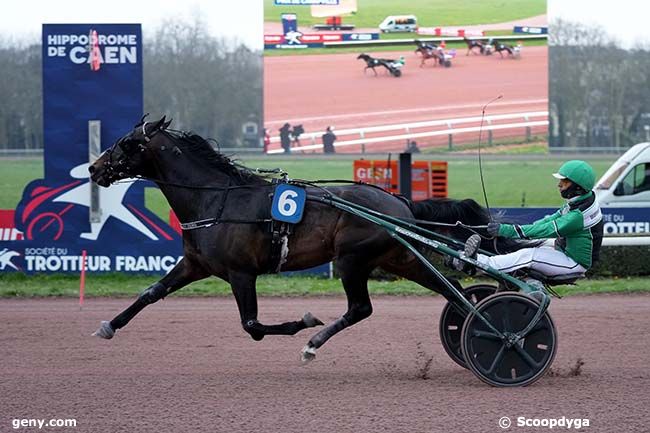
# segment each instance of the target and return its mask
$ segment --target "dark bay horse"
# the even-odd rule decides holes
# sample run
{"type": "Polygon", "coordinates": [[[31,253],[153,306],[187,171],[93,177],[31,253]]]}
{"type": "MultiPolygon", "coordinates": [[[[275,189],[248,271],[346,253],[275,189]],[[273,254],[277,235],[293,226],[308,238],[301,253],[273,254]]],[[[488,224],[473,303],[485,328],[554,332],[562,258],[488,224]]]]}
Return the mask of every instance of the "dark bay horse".
{"type": "Polygon", "coordinates": [[[364,73],[369,69],[371,69],[374,73],[376,77],[377,74],[375,68],[380,65],[378,59],[374,58],[367,54],[363,53],[362,53],[357,56],[357,60],[361,59],[362,60],[366,62],[366,66],[364,69],[364,73]]]}
{"type": "Polygon", "coordinates": [[[361,59],[367,63],[364,69],[364,75],[369,68],[373,71],[375,76],[377,76],[376,67],[381,66],[385,68],[390,74],[396,77],[401,76],[401,71],[400,69],[402,65],[399,61],[395,59],[375,58],[367,54],[363,53],[358,55],[357,60],[361,59]]]}
{"type": "Polygon", "coordinates": [[[475,55],[474,49],[478,48],[480,54],[484,54],[485,52],[485,43],[480,40],[474,39],[469,39],[465,37],[463,37],[463,41],[465,42],[467,46],[467,50],[466,55],[469,55],[470,52],[473,52],[475,55]]]}
{"type": "Polygon", "coordinates": [[[438,50],[439,45],[432,43],[426,43],[422,41],[415,39],[416,47],[415,53],[421,55],[421,60],[420,67],[424,67],[426,59],[434,59],[434,64],[439,61],[438,50]]]}
{"type": "Polygon", "coordinates": [[[503,59],[504,54],[502,53],[506,52],[508,57],[512,57],[513,58],[518,56],[520,48],[519,44],[515,46],[503,43],[499,41],[494,39],[490,39],[487,44],[491,45],[494,49],[494,51],[498,52],[503,59]]]}
{"type": "Polygon", "coordinates": [[[420,55],[421,59],[420,67],[423,67],[425,65],[425,61],[432,58],[434,62],[434,66],[441,65],[447,67],[451,67],[451,61],[447,58],[446,58],[444,50],[445,46],[444,42],[439,45],[432,43],[426,43],[419,40],[415,40],[417,48],[416,47],[415,53],[420,55]]]}
{"type": "MultiPolygon", "coordinates": [[[[255,280],[259,275],[279,270],[271,252],[270,212],[274,184],[214,150],[208,141],[194,134],[171,130],[164,117],[157,122],[142,122],[105,152],[89,167],[92,180],[105,188],[118,180],[137,177],[156,182],[182,223],[213,219],[211,223],[183,231],[184,256],[166,276],[143,291],[131,305],[109,322],[104,321],[94,335],[109,339],[145,307],[195,281],[215,275],[230,284],[237,303],[243,328],[256,341],[267,335],[292,335],[304,329],[324,324],[308,312],[298,321],[269,325],[259,322],[255,280]]],[[[304,362],[313,359],[317,349],[336,333],[370,316],[373,311],[367,285],[370,272],[378,267],[415,282],[448,298],[454,296],[420,262],[381,227],[317,201],[307,201],[302,220],[285,239],[282,250],[281,271],[304,269],[335,260],[348,301],[348,311],[313,335],[301,352],[304,362]]],[[[472,200],[443,199],[414,202],[399,198],[376,187],[364,185],[307,188],[307,195],[333,194],[388,215],[452,223],[462,221],[468,224],[484,224],[489,221],[485,210],[472,200]]]]}

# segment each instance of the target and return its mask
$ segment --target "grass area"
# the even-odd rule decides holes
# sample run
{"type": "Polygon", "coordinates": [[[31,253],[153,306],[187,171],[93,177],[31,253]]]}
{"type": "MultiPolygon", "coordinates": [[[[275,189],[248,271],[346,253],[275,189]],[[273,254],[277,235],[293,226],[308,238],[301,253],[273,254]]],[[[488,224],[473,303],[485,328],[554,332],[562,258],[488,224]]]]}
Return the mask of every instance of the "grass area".
{"type": "Polygon", "coordinates": [[[44,172],[43,163],[40,158],[19,158],[15,159],[0,159],[0,209],[14,209],[22,197],[22,192],[24,188],[31,180],[43,178],[44,172]]]}
{"type": "MultiPolygon", "coordinates": [[[[69,275],[44,275],[26,276],[22,274],[0,274],[0,297],[5,298],[19,297],[23,298],[53,296],[78,297],[79,281],[77,276],[69,275]]],[[[258,280],[258,294],[262,296],[311,296],[344,295],[340,280],[302,277],[262,276],[258,280]]],[[[160,278],[155,276],[134,276],[121,274],[95,275],[87,275],[85,295],[89,297],[133,297],[160,278]]],[[[646,278],[583,279],[577,286],[560,286],[556,289],[561,295],[607,293],[629,293],[650,291],[650,280],[646,278]]],[[[405,279],[396,281],[369,281],[369,289],[372,295],[406,295],[429,296],[433,293],[405,279]]],[[[228,284],[214,277],[193,283],[175,294],[185,296],[229,296],[231,292],[228,284]]],[[[476,283],[475,279],[467,279],[462,282],[464,286],[476,283]]]]}
{"type": "MultiPolygon", "coordinates": [[[[558,160],[511,161],[513,160],[483,160],[483,170],[486,187],[491,206],[499,207],[520,206],[524,195],[526,206],[559,206],[562,202],[557,192],[555,179],[550,176],[562,163],[558,160]]],[[[357,157],[328,159],[324,158],[305,159],[280,157],[245,157],[240,161],[251,168],[262,167],[269,168],[280,167],[289,173],[292,178],[313,179],[352,179],[352,160],[357,157]]],[[[24,186],[31,180],[42,176],[42,161],[34,159],[18,159],[10,161],[0,160],[0,209],[13,209],[20,200],[24,186]]],[[[477,160],[472,158],[465,160],[449,160],[449,188],[451,197],[462,198],[473,198],[483,203],[477,160]]],[[[145,194],[146,206],[166,221],[168,217],[168,206],[162,194],[156,188],[148,188],[145,194]]],[[[613,156],[611,160],[590,160],[598,176],[602,175],[615,159],[613,156]]],[[[440,155],[440,160],[446,160],[446,155],[440,155]]],[[[425,157],[431,159],[430,155],[414,157],[425,157]]]]}
{"type": "MultiPolygon", "coordinates": [[[[544,160],[532,161],[504,161],[483,160],[483,173],[490,206],[495,207],[520,207],[523,201],[528,207],[559,207],[563,202],[557,191],[556,185],[557,181],[550,175],[561,166],[561,161],[544,160]]],[[[249,167],[280,167],[289,173],[292,178],[307,179],[352,179],[352,160],[304,160],[269,158],[260,160],[251,159],[242,161],[249,167]]],[[[449,161],[449,196],[456,198],[472,198],[483,204],[483,197],[477,160],[449,161]]],[[[168,207],[159,191],[152,189],[147,192],[147,197],[153,197],[147,203],[149,208],[159,215],[167,215],[168,207]]],[[[595,160],[590,162],[599,176],[603,173],[616,159],[609,161],[595,160]]],[[[523,149],[507,151],[504,146],[503,154],[528,153],[523,149]]],[[[531,145],[531,150],[540,151],[541,145],[531,145]]],[[[441,161],[446,158],[441,156],[441,161]]]]}
{"type": "MultiPolygon", "coordinates": [[[[545,136],[533,136],[530,141],[526,141],[525,138],[513,139],[496,140],[490,145],[486,142],[482,142],[481,149],[483,154],[514,155],[524,154],[539,155],[545,155],[549,153],[548,144],[545,136]]],[[[454,144],[452,150],[445,148],[426,148],[422,149],[422,153],[427,154],[433,154],[446,153],[450,154],[467,153],[476,153],[478,149],[478,143],[465,143],[463,144],[454,144]]]]}
{"type": "Polygon", "coordinates": [[[548,146],[545,142],[543,143],[530,143],[518,145],[510,146],[498,146],[491,148],[490,147],[486,153],[495,154],[507,155],[522,154],[538,154],[536,155],[548,154],[548,146]]]}
{"type": "MultiPolygon", "coordinates": [[[[550,174],[556,172],[563,161],[544,160],[536,161],[504,161],[483,160],[483,174],[488,197],[491,207],[515,207],[520,206],[524,198],[526,206],[553,207],[559,207],[563,202],[557,191],[556,185],[557,181],[550,174]]],[[[477,160],[449,161],[449,193],[451,197],[462,198],[472,198],[483,204],[479,170],[477,160]]],[[[613,161],[590,161],[599,176],[611,165],[613,161]]]]}
{"type": "MultiPolygon", "coordinates": [[[[399,2],[395,0],[357,0],[358,10],[355,14],[343,17],[343,23],[352,24],[359,28],[376,28],[386,16],[395,15],[412,14],[417,16],[419,25],[423,27],[481,24],[499,23],[538,15],[545,14],[547,9],[546,0],[509,0],[505,2],[501,0],[460,0],[456,1],[434,0],[411,0],[407,2],[399,2]]],[[[298,17],[298,25],[324,24],[325,18],[312,18],[310,7],[306,6],[276,6],[273,0],[264,0],[264,20],[271,22],[281,22],[281,13],[296,13],[298,17]]]]}

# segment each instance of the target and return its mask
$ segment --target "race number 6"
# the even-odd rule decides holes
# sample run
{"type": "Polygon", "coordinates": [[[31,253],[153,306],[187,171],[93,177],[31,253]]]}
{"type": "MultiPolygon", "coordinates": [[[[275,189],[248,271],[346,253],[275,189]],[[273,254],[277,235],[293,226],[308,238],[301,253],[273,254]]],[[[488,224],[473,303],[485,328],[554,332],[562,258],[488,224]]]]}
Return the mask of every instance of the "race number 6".
{"type": "Polygon", "coordinates": [[[289,217],[293,216],[296,213],[297,207],[296,201],[294,200],[298,195],[297,191],[290,190],[286,190],[280,194],[278,201],[278,211],[283,215],[289,217]]]}
{"type": "Polygon", "coordinates": [[[306,196],[305,190],[295,185],[287,184],[281,184],[276,187],[273,200],[271,214],[274,220],[288,222],[294,224],[299,222],[302,218],[306,196]]]}

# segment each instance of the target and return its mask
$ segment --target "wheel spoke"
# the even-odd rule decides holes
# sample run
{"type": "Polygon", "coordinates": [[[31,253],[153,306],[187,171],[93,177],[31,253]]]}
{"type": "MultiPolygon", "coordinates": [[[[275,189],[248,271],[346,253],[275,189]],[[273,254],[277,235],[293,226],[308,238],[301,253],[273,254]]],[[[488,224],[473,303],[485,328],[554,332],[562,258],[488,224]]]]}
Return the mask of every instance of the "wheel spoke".
{"type": "Polygon", "coordinates": [[[539,363],[534,360],[519,344],[514,344],[513,347],[516,351],[529,366],[536,370],[543,365],[541,362],[539,363]]]}
{"type": "Polygon", "coordinates": [[[476,329],[472,331],[472,336],[475,337],[488,339],[490,340],[501,341],[501,337],[499,335],[492,332],[477,330],[476,329]]]}
{"type": "Polygon", "coordinates": [[[502,320],[503,328],[503,332],[512,331],[510,321],[510,308],[505,308],[503,311],[502,320]]]}
{"type": "Polygon", "coordinates": [[[495,369],[498,365],[498,364],[502,359],[505,353],[506,348],[505,344],[503,344],[500,349],[498,353],[496,354],[492,363],[490,367],[486,372],[487,375],[491,375],[495,369]]]}

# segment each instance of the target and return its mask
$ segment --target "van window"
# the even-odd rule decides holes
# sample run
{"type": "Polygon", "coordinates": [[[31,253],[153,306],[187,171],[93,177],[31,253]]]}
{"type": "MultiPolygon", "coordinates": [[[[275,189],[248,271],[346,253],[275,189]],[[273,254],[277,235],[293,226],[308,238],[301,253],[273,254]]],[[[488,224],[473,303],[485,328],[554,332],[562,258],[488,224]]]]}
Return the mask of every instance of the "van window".
{"type": "Polygon", "coordinates": [[[650,191],[650,163],[643,163],[634,167],[625,177],[622,181],[621,186],[617,188],[615,195],[633,195],[645,191],[650,191]]]}
{"type": "Polygon", "coordinates": [[[619,163],[619,166],[615,168],[609,176],[603,180],[597,185],[596,189],[609,189],[627,167],[630,164],[627,162],[619,163]]]}
{"type": "Polygon", "coordinates": [[[394,21],[398,24],[405,25],[411,25],[415,24],[415,20],[412,18],[399,18],[394,21]]]}

